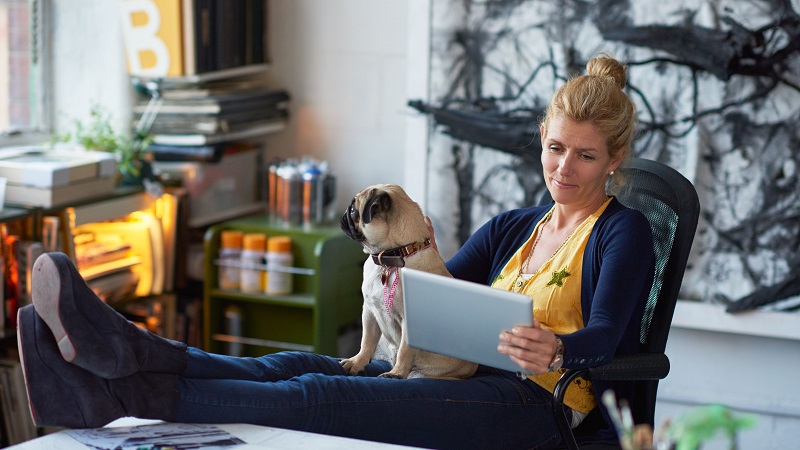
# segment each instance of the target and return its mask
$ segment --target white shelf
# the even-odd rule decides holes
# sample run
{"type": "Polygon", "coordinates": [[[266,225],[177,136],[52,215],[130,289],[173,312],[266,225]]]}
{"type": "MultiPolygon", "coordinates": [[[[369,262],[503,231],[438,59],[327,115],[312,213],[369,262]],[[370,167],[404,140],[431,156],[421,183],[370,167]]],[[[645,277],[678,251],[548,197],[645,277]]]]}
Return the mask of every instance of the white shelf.
{"type": "Polygon", "coordinates": [[[104,200],[92,202],[81,206],[70,207],[66,208],[74,213],[74,226],[78,226],[90,223],[101,222],[120,218],[128,215],[136,211],[145,210],[152,205],[152,200],[147,193],[137,190],[130,194],[104,200]]]}
{"type": "Polygon", "coordinates": [[[685,300],[678,300],[672,323],[672,327],[710,331],[724,333],[765,337],[795,340],[800,341],[800,314],[775,312],[753,311],[734,313],[727,313],[724,306],[701,302],[685,300]]]}
{"type": "Polygon", "coordinates": [[[176,77],[152,77],[132,76],[136,78],[148,80],[160,81],[167,85],[199,83],[214,81],[231,78],[258,74],[265,72],[270,68],[270,64],[254,64],[229,69],[214,71],[191,75],[176,77]]]}

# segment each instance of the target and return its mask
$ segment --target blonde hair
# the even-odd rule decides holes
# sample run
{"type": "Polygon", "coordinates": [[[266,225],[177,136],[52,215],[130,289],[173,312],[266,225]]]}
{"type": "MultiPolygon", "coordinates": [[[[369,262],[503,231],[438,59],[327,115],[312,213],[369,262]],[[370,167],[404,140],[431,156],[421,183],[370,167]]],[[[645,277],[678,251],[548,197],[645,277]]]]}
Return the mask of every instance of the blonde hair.
{"type": "MultiPolygon", "coordinates": [[[[626,67],[607,53],[601,53],[586,64],[586,74],[572,77],[556,91],[541,121],[542,129],[547,130],[550,118],[560,116],[576,122],[587,122],[592,124],[598,132],[606,137],[606,145],[611,158],[617,158],[621,152],[625,152],[624,158],[628,159],[632,156],[630,150],[637,125],[637,114],[635,105],[623,90],[627,83],[626,67]]],[[[624,185],[621,175],[617,174],[608,178],[612,185],[624,185]]]]}

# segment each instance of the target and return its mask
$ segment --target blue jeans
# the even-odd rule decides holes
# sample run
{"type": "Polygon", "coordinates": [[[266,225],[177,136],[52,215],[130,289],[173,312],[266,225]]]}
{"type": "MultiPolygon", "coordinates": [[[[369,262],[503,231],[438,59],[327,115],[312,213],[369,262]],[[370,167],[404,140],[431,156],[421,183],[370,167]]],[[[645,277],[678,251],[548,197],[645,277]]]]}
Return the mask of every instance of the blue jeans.
{"type": "Polygon", "coordinates": [[[520,380],[514,373],[481,366],[475,375],[467,380],[411,379],[405,380],[385,379],[376,376],[390,369],[390,364],[374,360],[365,370],[364,376],[347,376],[336,358],[301,352],[284,352],[256,358],[242,358],[212,354],[190,347],[188,366],[180,377],[177,420],[181,422],[208,423],[247,423],[429,448],[530,449],[551,448],[560,442],[550,403],[551,394],[529,380],[520,380]]]}

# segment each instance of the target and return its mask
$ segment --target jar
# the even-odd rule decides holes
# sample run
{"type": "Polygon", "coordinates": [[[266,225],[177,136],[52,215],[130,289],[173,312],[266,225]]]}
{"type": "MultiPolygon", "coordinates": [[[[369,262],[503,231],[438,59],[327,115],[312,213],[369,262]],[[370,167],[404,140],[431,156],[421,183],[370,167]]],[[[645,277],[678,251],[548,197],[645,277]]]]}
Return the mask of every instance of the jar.
{"type": "Polygon", "coordinates": [[[224,328],[226,333],[231,337],[231,341],[226,344],[226,354],[233,356],[242,356],[242,346],[241,342],[237,342],[235,339],[242,336],[242,309],[237,305],[230,304],[224,310],[224,328]]]}
{"type": "Polygon", "coordinates": [[[239,267],[242,248],[242,242],[243,232],[235,230],[223,230],[220,235],[219,261],[218,268],[219,281],[218,284],[221,289],[230,289],[235,290],[239,289],[240,283],[240,271],[239,267]]]}
{"type": "Polygon", "coordinates": [[[248,293],[263,292],[265,273],[263,269],[264,260],[266,245],[266,235],[259,233],[247,233],[243,235],[243,248],[240,258],[241,263],[240,276],[240,291],[248,293]]]}
{"type": "Polygon", "coordinates": [[[281,270],[281,268],[291,268],[294,262],[291,237],[285,236],[273,236],[268,239],[266,256],[267,272],[266,288],[265,292],[269,294],[288,294],[292,292],[293,288],[293,273],[287,270],[281,270]]]}

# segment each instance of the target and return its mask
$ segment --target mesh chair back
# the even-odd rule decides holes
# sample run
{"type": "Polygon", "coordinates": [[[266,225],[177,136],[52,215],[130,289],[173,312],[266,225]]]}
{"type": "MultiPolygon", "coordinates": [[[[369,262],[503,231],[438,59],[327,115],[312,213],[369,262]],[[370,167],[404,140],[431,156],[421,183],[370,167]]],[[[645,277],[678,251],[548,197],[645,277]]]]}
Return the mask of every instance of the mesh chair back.
{"type": "MultiPolygon", "coordinates": [[[[642,212],[649,220],[654,238],[654,250],[656,261],[654,281],[649,294],[645,311],[640,326],[640,353],[664,353],[671,323],[699,217],[699,200],[693,184],[676,170],[662,163],[635,157],[626,167],[619,169],[626,179],[626,185],[616,197],[622,204],[642,212]]],[[[658,380],[635,381],[635,400],[631,406],[636,423],[653,423],[658,380]]],[[[545,192],[541,204],[552,202],[549,192],[545,192]]]]}
{"type": "Polygon", "coordinates": [[[693,239],[699,214],[699,202],[693,185],[675,169],[654,161],[642,159],[634,159],[631,164],[622,170],[627,182],[626,186],[617,197],[620,202],[643,213],[649,220],[653,234],[656,263],[654,282],[649,295],[641,326],[642,352],[663,352],[666,345],[668,333],[693,239]]]}
{"type": "MultiPolygon", "coordinates": [[[[664,353],[674,311],[693,240],[699,216],[699,200],[694,186],[676,170],[664,164],[649,160],[636,158],[622,170],[628,184],[617,197],[621,203],[642,212],[649,220],[653,234],[656,263],[654,282],[650,292],[641,325],[641,353],[664,353]]],[[[633,414],[637,422],[653,424],[658,381],[638,381],[636,385],[636,400],[632,406],[633,414]]]]}

